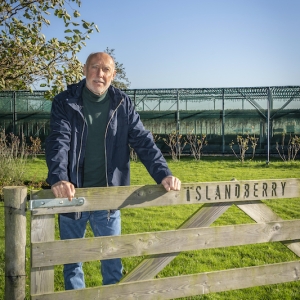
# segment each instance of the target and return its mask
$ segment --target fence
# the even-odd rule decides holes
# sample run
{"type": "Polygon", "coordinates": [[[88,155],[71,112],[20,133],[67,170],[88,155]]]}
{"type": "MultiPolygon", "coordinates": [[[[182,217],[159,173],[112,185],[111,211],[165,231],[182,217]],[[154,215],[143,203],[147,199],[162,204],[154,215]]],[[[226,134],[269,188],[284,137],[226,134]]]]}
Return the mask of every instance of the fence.
{"type": "MultiPolygon", "coordinates": [[[[54,199],[51,190],[32,191],[30,204],[31,212],[31,300],[124,299],[171,299],[271,284],[295,281],[300,280],[300,261],[295,261],[187,275],[156,279],[152,279],[182,251],[204,249],[271,242],[281,242],[298,256],[300,256],[299,230],[300,220],[283,220],[260,200],[268,200],[300,197],[300,179],[279,179],[274,180],[254,180],[182,184],[181,191],[166,192],[161,185],[76,189],[76,198],[71,203],[64,199],[54,199]],[[177,230],[141,233],[127,235],[60,241],[54,240],[56,213],[80,211],[92,211],[100,209],[118,209],[185,204],[196,204],[202,204],[198,211],[177,230]],[[148,255],[146,259],[141,263],[118,284],[71,291],[54,292],[54,266],[73,262],[138,256],[148,255]],[[239,208],[258,223],[213,227],[207,227],[216,220],[234,203],[239,208]],[[80,249],[80,251],[70,251],[70,249],[80,249]]],[[[12,197],[23,199],[25,194],[9,188],[6,192],[6,202],[12,197]]],[[[12,280],[7,279],[6,288],[11,294],[6,294],[6,300],[19,299],[12,297],[12,280]]],[[[7,272],[5,278],[12,278],[7,272]]],[[[7,212],[5,216],[9,217],[11,213],[7,212]]],[[[21,199],[16,203],[24,203],[21,199]]]]}

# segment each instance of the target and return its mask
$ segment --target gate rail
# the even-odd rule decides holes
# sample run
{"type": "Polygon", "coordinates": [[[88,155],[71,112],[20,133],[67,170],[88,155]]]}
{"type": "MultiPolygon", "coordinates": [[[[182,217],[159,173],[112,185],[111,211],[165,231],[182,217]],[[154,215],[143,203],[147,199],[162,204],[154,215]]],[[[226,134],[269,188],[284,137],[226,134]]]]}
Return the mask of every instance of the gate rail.
{"type": "MultiPolygon", "coordinates": [[[[283,220],[260,200],[300,198],[300,179],[278,179],[274,180],[257,180],[187,183],[182,185],[181,191],[166,192],[161,185],[99,188],[85,188],[76,190],[76,197],[85,198],[82,205],[61,207],[58,202],[50,207],[31,207],[31,300],[41,300],[114,299],[172,299],[264,285],[300,280],[300,261],[295,261],[187,275],[156,279],[152,279],[182,251],[194,250],[271,242],[281,242],[298,256],[300,256],[299,230],[300,220],[283,220]],[[164,231],[70,240],[54,240],[56,213],[105,209],[111,209],[190,204],[202,204],[198,211],[177,230],[164,231]],[[133,271],[123,278],[119,284],[70,291],[54,292],[54,266],[66,263],[137,256],[148,255],[133,271]],[[207,227],[216,220],[233,204],[234,204],[258,223],[212,227],[207,227]],[[70,251],[70,249],[80,249],[80,252],[70,251]]],[[[32,191],[31,198],[33,202],[42,199],[54,199],[51,190],[32,191]]]]}

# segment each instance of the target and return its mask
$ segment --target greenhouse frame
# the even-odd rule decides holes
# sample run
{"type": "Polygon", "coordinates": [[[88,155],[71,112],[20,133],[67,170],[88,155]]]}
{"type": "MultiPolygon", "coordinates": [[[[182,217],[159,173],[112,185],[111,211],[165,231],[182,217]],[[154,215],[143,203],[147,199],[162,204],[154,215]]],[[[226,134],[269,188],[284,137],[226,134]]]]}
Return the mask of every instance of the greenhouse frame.
{"type": "MultiPolygon", "coordinates": [[[[153,135],[166,136],[173,132],[184,137],[188,134],[193,134],[201,137],[205,136],[208,145],[203,148],[203,154],[225,155],[233,153],[230,144],[233,140],[237,148],[237,136],[255,136],[258,140],[256,150],[257,155],[265,155],[268,163],[270,155],[278,153],[278,145],[287,144],[291,136],[300,136],[300,86],[274,86],[272,87],[248,87],[214,88],[142,89],[130,89],[124,90],[131,98],[146,128],[151,131],[153,135]]],[[[51,106],[51,101],[44,98],[45,91],[0,91],[0,127],[8,133],[12,132],[16,135],[39,137],[44,141],[49,132],[49,122],[51,106]]],[[[161,138],[158,144],[164,154],[169,152],[168,148],[161,138]]],[[[182,152],[188,154],[188,148],[182,152]]]]}

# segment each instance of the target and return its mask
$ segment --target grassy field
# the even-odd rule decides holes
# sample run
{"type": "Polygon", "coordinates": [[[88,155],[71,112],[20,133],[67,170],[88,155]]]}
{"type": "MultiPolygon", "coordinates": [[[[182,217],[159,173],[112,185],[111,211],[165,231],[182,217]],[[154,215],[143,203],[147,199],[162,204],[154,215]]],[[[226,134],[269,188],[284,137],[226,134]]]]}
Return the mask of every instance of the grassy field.
{"type": "MultiPolygon", "coordinates": [[[[280,243],[267,243],[265,244],[183,252],[156,276],[165,277],[251,266],[294,260],[300,259],[280,243]]],[[[300,161],[286,163],[275,159],[267,166],[264,160],[246,161],[243,165],[236,159],[229,157],[203,157],[202,161],[195,161],[190,158],[183,158],[180,162],[168,161],[170,167],[174,175],[178,177],[184,182],[226,181],[235,178],[239,180],[263,179],[300,178],[300,161]]],[[[200,205],[184,205],[141,209],[122,209],[122,230],[123,234],[132,233],[176,229],[191,215],[199,209],[200,205]]],[[[184,298],[185,299],[243,299],[248,300],[277,299],[300,299],[300,282],[273,285],[194,297],[184,298]]],[[[265,202],[283,219],[300,219],[300,199],[287,200],[274,200],[265,202]]],[[[24,180],[30,186],[37,185],[32,183],[44,181],[47,173],[44,157],[40,157],[28,163],[28,168],[24,180]]],[[[251,223],[254,222],[234,205],[211,226],[251,223]]],[[[140,162],[131,162],[132,172],[131,185],[155,184],[153,180],[140,162]]],[[[89,262],[84,264],[87,287],[102,285],[98,262],[89,262]]],[[[0,287],[0,300],[4,297],[4,218],[0,218],[0,225],[0,274],[2,283],[0,287]]],[[[129,272],[144,258],[142,257],[123,258],[125,274],[129,272]]],[[[62,267],[58,265],[55,269],[55,291],[63,290],[62,267]]],[[[86,236],[92,236],[89,229],[86,236]]],[[[1,210],[3,211],[3,203],[0,203],[1,210]]],[[[29,258],[29,240],[27,250],[29,258]]],[[[29,277],[29,267],[27,273],[29,277]]]]}

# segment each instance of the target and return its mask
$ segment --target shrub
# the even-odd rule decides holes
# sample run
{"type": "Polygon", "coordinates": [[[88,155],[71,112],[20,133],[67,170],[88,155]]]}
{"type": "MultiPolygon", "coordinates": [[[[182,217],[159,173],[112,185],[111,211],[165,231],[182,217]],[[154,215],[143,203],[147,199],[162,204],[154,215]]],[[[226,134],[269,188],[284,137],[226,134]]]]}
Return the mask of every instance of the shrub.
{"type": "Polygon", "coordinates": [[[10,132],[9,136],[5,134],[5,130],[1,130],[0,133],[0,199],[3,198],[2,187],[9,185],[22,185],[22,178],[25,171],[25,166],[27,161],[28,153],[26,145],[24,136],[22,134],[21,139],[10,132]]]}
{"type": "Polygon", "coordinates": [[[31,135],[30,137],[31,145],[29,146],[29,150],[31,155],[36,158],[37,154],[41,152],[41,141],[39,137],[33,138],[31,135]]]}
{"type": "Polygon", "coordinates": [[[284,142],[285,140],[285,133],[283,133],[282,136],[282,142],[280,146],[277,141],[276,144],[276,148],[280,157],[283,161],[288,161],[295,160],[299,150],[300,150],[300,137],[299,137],[296,135],[292,136],[290,133],[290,137],[287,145],[286,147],[284,142]]]}
{"type": "Polygon", "coordinates": [[[188,133],[186,137],[186,143],[190,145],[190,149],[192,154],[196,161],[201,159],[202,151],[203,147],[207,145],[206,135],[204,133],[202,136],[198,136],[192,132],[190,133],[188,133]]]}
{"type": "Polygon", "coordinates": [[[177,132],[173,131],[169,134],[168,134],[167,138],[163,138],[163,141],[168,145],[170,149],[170,153],[174,161],[179,161],[183,150],[187,142],[182,140],[182,135],[177,132]]]}
{"type": "Polygon", "coordinates": [[[253,136],[247,135],[246,137],[240,136],[242,135],[237,135],[237,142],[239,149],[239,155],[235,152],[233,148],[234,142],[232,141],[229,145],[233,152],[236,157],[243,163],[245,159],[246,152],[249,148],[248,146],[250,141],[250,143],[252,148],[252,155],[251,160],[253,159],[255,155],[255,151],[257,144],[259,138],[256,138],[254,133],[254,135],[253,136]]]}

